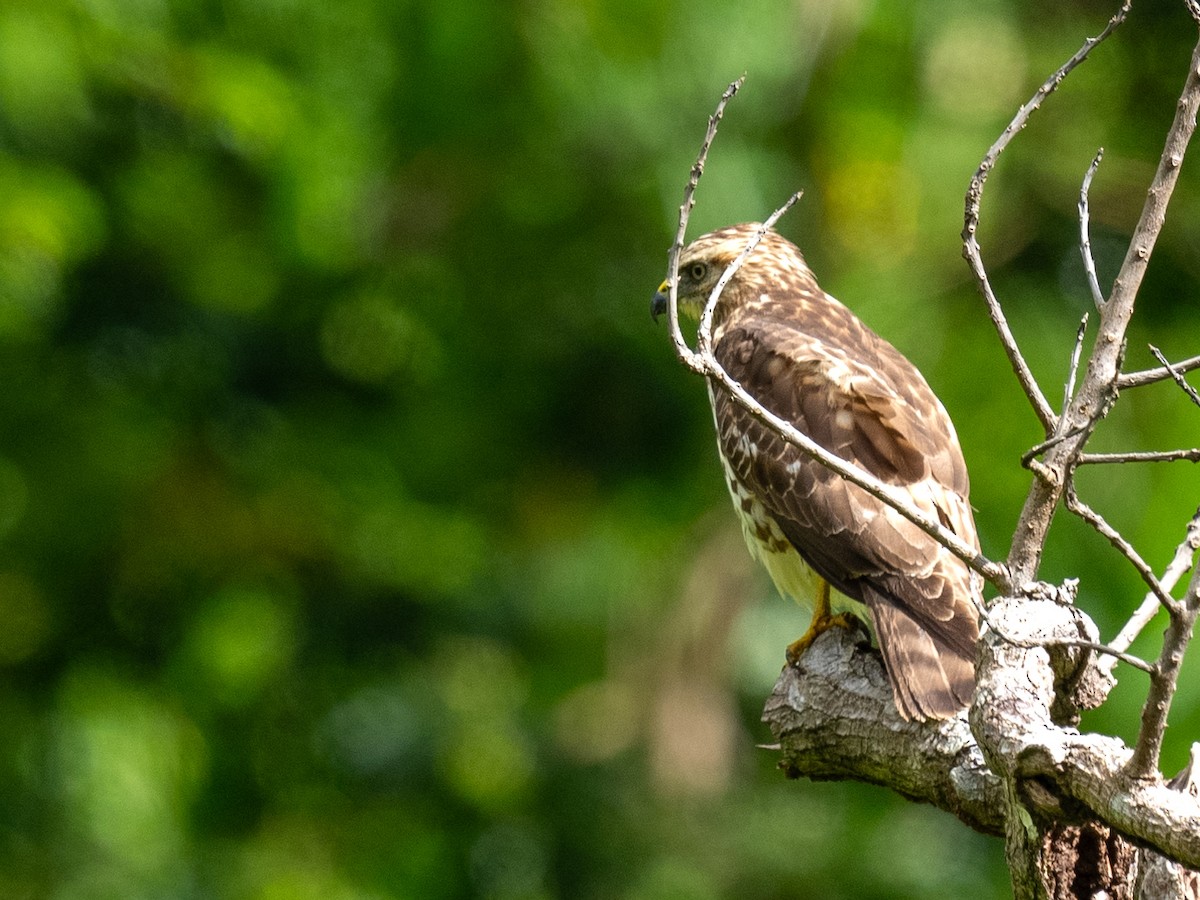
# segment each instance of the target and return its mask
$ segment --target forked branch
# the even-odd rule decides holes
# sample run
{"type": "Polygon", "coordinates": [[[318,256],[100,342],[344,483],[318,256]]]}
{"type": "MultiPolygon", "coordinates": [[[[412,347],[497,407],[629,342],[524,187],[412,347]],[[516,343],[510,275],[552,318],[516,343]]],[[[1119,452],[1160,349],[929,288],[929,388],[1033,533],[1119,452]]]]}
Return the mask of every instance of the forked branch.
{"type": "Polygon", "coordinates": [[[1151,345],[1150,350],[1170,376],[1195,405],[1200,406],[1200,394],[1186,380],[1183,373],[1177,367],[1170,364],[1158,348],[1151,345]]]}
{"type": "Polygon", "coordinates": [[[1110,35],[1124,20],[1130,8],[1130,0],[1126,0],[1097,37],[1087,39],[1081,48],[1042,84],[1027,103],[1023,105],[984,157],[971,182],[967,195],[966,213],[963,232],[963,251],[987,305],[989,314],[1011,365],[1047,436],[1055,430],[1057,418],[1037,383],[1019,347],[991,285],[983,260],[978,238],[981,202],[985,183],[999,156],[1048,96],[1053,93],[1071,71],[1086,59],[1093,49],[1110,35]]]}
{"type": "MultiPolygon", "coordinates": [[[[1191,569],[1197,551],[1200,547],[1200,507],[1188,523],[1184,538],[1176,549],[1170,562],[1157,581],[1166,592],[1172,591],[1182,576],[1191,569]]],[[[1153,620],[1162,608],[1159,598],[1154,592],[1149,592],[1138,609],[1122,629],[1110,643],[1111,648],[1122,651],[1127,650],[1149,622],[1153,620]]],[[[1098,664],[1103,671],[1111,672],[1115,665],[1115,660],[1103,660],[1098,664]]]]}
{"type": "Polygon", "coordinates": [[[692,167],[679,214],[677,232],[668,255],[668,327],[677,356],[684,365],[702,375],[705,370],[696,353],[688,347],[681,330],[678,312],[678,279],[679,257],[684,245],[687,225],[695,202],[695,194],[711,147],[728,102],[734,97],[745,81],[745,74],[728,85],[709,120],[707,130],[698,155],[692,167]]]}
{"type": "Polygon", "coordinates": [[[1195,356],[1167,366],[1130,373],[1123,374],[1118,378],[1117,385],[1118,390],[1143,386],[1172,378],[1177,374],[1185,374],[1200,367],[1200,356],[1195,356]]]}
{"type": "MultiPolygon", "coordinates": [[[[1098,334],[1090,352],[1081,388],[1054,429],[1054,436],[1069,435],[1048,448],[1037,478],[1033,482],[1023,508],[1008,559],[1009,568],[1018,582],[1035,579],[1049,527],[1071,472],[1097,424],[1107,415],[1117,397],[1125,339],[1135,302],[1150,257],[1165,220],[1165,214],[1188,144],[1195,129],[1197,109],[1200,105],[1200,43],[1194,51],[1181,97],[1138,223],[1109,298],[1100,309],[1098,334]]],[[[1125,3],[1101,38],[1122,19],[1128,7],[1125,3]]],[[[968,192],[967,223],[972,221],[973,195],[968,192]]],[[[1055,82],[1053,76],[1042,89],[1055,82]]]]}

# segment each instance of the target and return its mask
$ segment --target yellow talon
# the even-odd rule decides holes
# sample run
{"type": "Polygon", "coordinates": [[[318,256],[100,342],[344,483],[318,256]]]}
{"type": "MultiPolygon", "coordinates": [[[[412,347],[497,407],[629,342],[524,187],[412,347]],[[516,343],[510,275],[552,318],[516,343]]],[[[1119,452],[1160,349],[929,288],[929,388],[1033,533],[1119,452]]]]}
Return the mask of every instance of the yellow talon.
{"type": "Polygon", "coordinates": [[[788,646],[786,652],[786,657],[789,664],[796,665],[802,655],[820,634],[832,627],[855,628],[854,618],[848,613],[832,614],[830,600],[830,586],[824,579],[820,579],[820,587],[818,591],[812,620],[808,629],[803,635],[788,646]]]}

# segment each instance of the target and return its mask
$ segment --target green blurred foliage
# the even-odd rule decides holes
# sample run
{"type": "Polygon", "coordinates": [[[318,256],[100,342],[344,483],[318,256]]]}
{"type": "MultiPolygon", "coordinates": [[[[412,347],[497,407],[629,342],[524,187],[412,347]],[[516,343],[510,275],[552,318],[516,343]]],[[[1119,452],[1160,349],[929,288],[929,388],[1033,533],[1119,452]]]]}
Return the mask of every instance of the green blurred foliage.
{"type": "MultiPolygon", "coordinates": [[[[962,194],[972,171],[1013,110],[1110,12],[1082,4],[794,0],[791,4],[553,0],[526,3],[273,0],[11,0],[0,7],[0,721],[0,895],[17,898],[796,897],[1005,896],[1002,848],[941,814],[860,785],[786,783],[774,769],[757,712],[800,619],[750,566],[721,492],[703,387],[679,367],[647,314],[704,120],[728,80],[749,73],[713,151],[691,232],[764,215],[798,186],[807,196],[782,229],[801,243],[824,284],[911,356],[934,382],[961,429],[986,551],[1003,554],[1029,479],[1015,461],[1038,436],[959,257],[962,194]]],[[[1188,62],[1190,31],[1182,10],[1143,10],[1070,79],[1007,153],[986,193],[982,242],[1014,327],[1051,398],[1058,394],[1077,320],[1089,304],[1075,242],[1077,183],[1099,144],[1108,151],[1093,190],[1094,241],[1102,278],[1115,274],[1188,62]]],[[[1188,166],[1150,272],[1128,359],[1148,366],[1150,340],[1175,357],[1197,353],[1200,185],[1188,166]]],[[[1160,566],[1197,501],[1195,473],[1183,465],[1084,473],[1086,494],[1160,566]]],[[[1053,534],[1044,574],[1082,577],[1082,602],[1110,635],[1143,592],[1130,568],[1089,530],[1063,518],[1053,534]]],[[[1129,393],[1096,438],[1097,450],[1195,445],[1195,412],[1171,385],[1129,393]]],[[[1194,676],[1180,696],[1164,762],[1177,768],[1200,725],[1194,676]]],[[[1144,685],[1129,673],[1093,727],[1130,736],[1144,685]]]]}

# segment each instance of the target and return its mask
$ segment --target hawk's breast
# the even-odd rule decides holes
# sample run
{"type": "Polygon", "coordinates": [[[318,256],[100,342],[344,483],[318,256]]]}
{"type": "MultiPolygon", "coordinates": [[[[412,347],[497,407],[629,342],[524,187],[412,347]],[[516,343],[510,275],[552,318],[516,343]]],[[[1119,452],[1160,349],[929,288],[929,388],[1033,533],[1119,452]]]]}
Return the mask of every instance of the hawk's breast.
{"type": "MultiPolygon", "coordinates": [[[[731,466],[718,442],[718,449],[728,489],[741,526],[744,538],[752,556],[761,561],[780,593],[791,598],[810,614],[813,610],[821,581],[820,577],[796,550],[754,492],[743,483],[731,466]]],[[[830,599],[833,613],[850,612],[874,630],[866,605],[831,587],[830,599]]],[[[747,456],[754,457],[759,449],[752,444],[745,448],[747,456]]]]}

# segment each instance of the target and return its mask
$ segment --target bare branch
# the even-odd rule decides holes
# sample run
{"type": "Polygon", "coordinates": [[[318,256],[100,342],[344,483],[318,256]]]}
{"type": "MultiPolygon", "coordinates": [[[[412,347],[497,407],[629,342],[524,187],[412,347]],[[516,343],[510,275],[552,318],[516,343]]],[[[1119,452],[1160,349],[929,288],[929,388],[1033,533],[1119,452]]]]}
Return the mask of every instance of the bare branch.
{"type": "MultiPolygon", "coordinates": [[[[1070,360],[1068,375],[1065,387],[1062,408],[1065,413],[1075,392],[1076,379],[1085,335],[1088,322],[1088,314],[1084,313],[1077,331],[1074,348],[1070,360]]],[[[1065,420],[1060,417],[1059,431],[1065,420]]]]}
{"type": "MultiPolygon", "coordinates": [[[[1167,606],[1170,616],[1159,658],[1151,672],[1151,685],[1143,709],[1141,726],[1134,752],[1124,771],[1131,777],[1144,780],[1156,772],[1168,715],[1176,690],[1178,678],[1186,649],[1192,638],[1197,615],[1200,611],[1200,569],[1196,569],[1193,574],[1183,601],[1167,606]]],[[[1184,541],[1179,546],[1160,583],[1169,592],[1184,572],[1191,568],[1195,552],[1200,545],[1200,508],[1189,522],[1184,541]]],[[[1154,617],[1161,599],[1152,592],[1145,599],[1141,607],[1112,642],[1113,647],[1128,647],[1148,622],[1154,617]]],[[[1112,673],[1113,662],[1106,660],[1099,664],[1102,673],[1112,673]]]]}
{"type": "Polygon", "coordinates": [[[1150,345],[1149,349],[1158,360],[1169,373],[1172,378],[1177,384],[1197,406],[1200,406],[1200,394],[1186,381],[1181,372],[1167,361],[1165,357],[1157,347],[1150,345]]]}
{"type": "Polygon", "coordinates": [[[1143,386],[1172,378],[1177,374],[1184,374],[1200,367],[1200,356],[1195,356],[1174,364],[1153,369],[1144,370],[1139,372],[1123,374],[1117,380],[1116,387],[1120,390],[1143,386]]]}
{"type": "Polygon", "coordinates": [[[718,280],[702,312],[699,323],[697,338],[697,353],[707,358],[712,356],[712,340],[711,336],[712,320],[719,297],[727,285],[761,241],[766,234],[777,222],[801,198],[803,191],[798,191],[768,217],[742,251],[726,268],[718,280]]]}
{"type": "Polygon", "coordinates": [[[1030,100],[1020,108],[1015,116],[986,154],[972,180],[966,196],[963,236],[963,251],[987,305],[989,313],[1013,369],[1047,435],[1054,431],[1057,418],[1039,387],[1015,340],[1002,309],[995,295],[983,263],[977,236],[980,218],[980,207],[984,185],[999,156],[1017,133],[1024,128],[1032,114],[1074,68],[1086,59],[1094,47],[1104,40],[1124,21],[1130,6],[1130,0],[1126,0],[1097,37],[1087,39],[1081,48],[1041,85],[1030,100]]]}
{"type": "Polygon", "coordinates": [[[1086,275],[1096,309],[1101,309],[1106,301],[1099,285],[1095,262],[1091,250],[1089,222],[1089,191],[1091,183],[1103,156],[1103,148],[1099,148],[1085,175],[1081,186],[1080,197],[1078,206],[1080,223],[1080,248],[1086,275]]]}
{"type": "Polygon", "coordinates": [[[1143,710],[1141,727],[1133,755],[1126,767],[1126,773],[1133,778],[1144,779],[1156,774],[1169,711],[1174,697],[1185,653],[1193,635],[1195,623],[1200,610],[1200,569],[1194,569],[1180,609],[1170,609],[1170,620],[1164,636],[1163,648],[1156,666],[1157,671],[1151,675],[1151,685],[1143,710]]]}
{"type": "Polygon", "coordinates": [[[1045,455],[1043,475],[1033,481],[1022,509],[1007,562],[1014,579],[1020,582],[1035,579],[1045,545],[1045,538],[1074,461],[1096,427],[1115,401],[1128,327],[1148,262],[1164,223],[1167,207],[1178,178],[1182,162],[1195,128],[1200,99],[1200,43],[1193,52],[1185,83],[1140,217],[1112,291],[1100,314],[1099,330],[1089,358],[1083,382],[1066,415],[1071,429],[1080,429],[1079,436],[1060,442],[1045,455]]]}
{"type": "Polygon", "coordinates": [[[1177,450],[1116,453],[1090,453],[1080,454],[1076,461],[1076,465],[1095,464],[1118,464],[1138,462],[1160,462],[1181,461],[1200,462],[1200,448],[1190,448],[1177,450]]]}
{"type": "MultiPolygon", "coordinates": [[[[1113,665],[1108,671],[1115,667],[1115,662],[1124,662],[1132,667],[1148,673],[1154,672],[1153,666],[1141,659],[1124,652],[1128,647],[1118,649],[1100,642],[1076,638],[1060,638],[1053,641],[1026,639],[1017,637],[1007,632],[993,619],[985,603],[979,598],[972,596],[971,600],[981,621],[1001,640],[1015,647],[1030,649],[1051,645],[1081,649],[1112,657],[1113,665]]],[[[1049,591],[1065,603],[1073,606],[1078,579],[1068,579],[1059,591],[1049,591]]],[[[1022,585],[1020,592],[1022,596],[1041,596],[1050,585],[1022,585]]]]}
{"type": "Polygon", "coordinates": [[[1054,434],[1045,440],[1033,446],[1023,454],[1020,461],[1023,467],[1033,469],[1035,458],[1041,455],[1064,441],[1071,439],[1080,435],[1084,432],[1084,428],[1076,428],[1063,434],[1054,434]]]}
{"type": "Polygon", "coordinates": [[[1000,640],[1014,647],[1025,649],[1044,648],[1050,646],[1071,647],[1090,651],[1107,657],[1104,668],[1110,674],[1117,662],[1124,662],[1131,667],[1152,675],[1156,670],[1154,666],[1146,661],[1112,645],[1077,638],[1047,639],[1030,639],[1020,638],[1008,633],[988,615],[985,608],[981,613],[981,619],[1000,640]]]}
{"type": "Polygon", "coordinates": [[[679,258],[685,242],[687,224],[695,202],[695,194],[711,146],[714,140],[726,106],[742,86],[745,79],[743,75],[728,85],[709,120],[707,130],[684,193],[684,199],[679,211],[679,220],[676,235],[668,255],[668,302],[670,335],[678,357],[683,364],[697,373],[703,373],[703,367],[697,356],[687,345],[683,337],[678,314],[678,278],[679,258]]]}
{"type": "Polygon", "coordinates": [[[1153,665],[1125,651],[1116,649],[1112,645],[1078,639],[1053,642],[1058,646],[1074,647],[1088,650],[1104,656],[1111,660],[1113,669],[1117,662],[1123,662],[1131,667],[1151,675],[1156,670],[1153,665]]]}
{"type": "Polygon", "coordinates": [[[1174,614],[1182,611],[1178,601],[1165,590],[1154,573],[1128,541],[1099,514],[1079,499],[1072,479],[1068,479],[1064,494],[1064,501],[1067,509],[1085,521],[1110,542],[1134,567],[1160,603],[1174,614]]]}
{"type": "Polygon", "coordinates": [[[1185,82],[1163,150],[1140,217],[1102,317],[1102,340],[1106,339],[1103,332],[1105,327],[1128,319],[1158,237],[1165,221],[1166,210],[1178,179],[1184,156],[1196,126],[1196,117],[1200,102],[1200,43],[1193,51],[1185,82]]]}
{"type": "MultiPolygon", "coordinates": [[[[1200,507],[1188,523],[1184,539],[1177,547],[1170,562],[1158,580],[1163,589],[1169,592],[1174,589],[1179,580],[1192,566],[1196,551],[1200,548],[1200,507]]],[[[1146,595],[1141,605],[1131,618],[1109,644],[1112,648],[1123,651],[1128,649],[1147,624],[1154,619],[1162,606],[1157,596],[1151,592],[1146,595]]],[[[1113,660],[1105,660],[1099,663],[1102,670],[1110,673],[1115,666],[1113,660]]]]}

